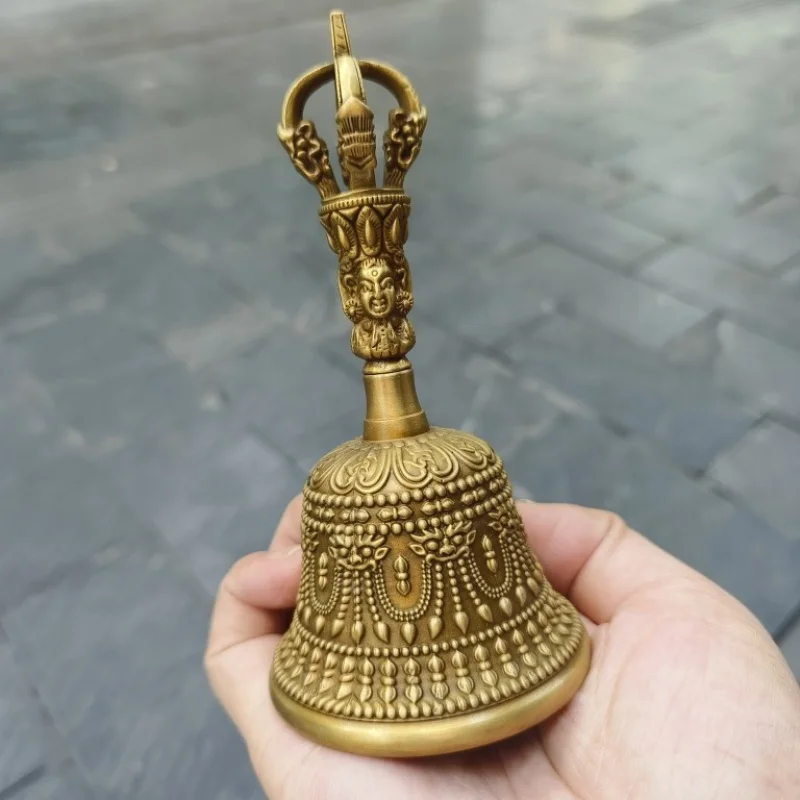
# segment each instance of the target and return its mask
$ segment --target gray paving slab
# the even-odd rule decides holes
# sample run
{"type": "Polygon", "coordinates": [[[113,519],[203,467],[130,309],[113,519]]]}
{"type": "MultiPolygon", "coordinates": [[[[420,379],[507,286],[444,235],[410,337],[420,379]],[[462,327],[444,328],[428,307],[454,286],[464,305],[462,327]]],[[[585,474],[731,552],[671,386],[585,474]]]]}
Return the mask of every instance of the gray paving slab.
{"type": "Polygon", "coordinates": [[[66,427],[56,411],[48,391],[26,367],[13,349],[0,344],[0,373],[4,377],[0,385],[0,452],[4,453],[0,461],[0,485],[17,480],[39,465],[44,463],[68,449],[66,440],[66,427]]]}
{"type": "Polygon", "coordinates": [[[16,800],[105,800],[111,797],[107,794],[103,795],[94,790],[80,773],[76,767],[67,767],[54,772],[38,775],[32,780],[19,787],[11,796],[16,800]]]}
{"type": "Polygon", "coordinates": [[[176,234],[206,246],[211,252],[229,242],[257,241],[265,229],[283,230],[286,235],[308,228],[309,217],[313,220],[315,193],[309,188],[309,195],[299,192],[298,177],[287,159],[276,152],[275,157],[266,158],[255,164],[228,170],[179,185],[134,203],[132,207],[136,215],[154,232],[176,234]]]}
{"type": "Polygon", "coordinates": [[[4,743],[0,756],[0,792],[3,792],[43,768],[47,757],[45,750],[45,721],[43,711],[30,686],[25,680],[8,642],[3,636],[0,640],[0,738],[4,743]]]}
{"type": "Polygon", "coordinates": [[[532,227],[550,235],[559,242],[576,248],[581,252],[613,264],[622,269],[632,269],[638,265],[648,256],[657,252],[665,243],[663,238],[611,215],[566,199],[555,197],[539,189],[520,199],[520,205],[529,220],[532,227]]]}
{"type": "Polygon", "coordinates": [[[651,45],[684,35],[709,18],[709,9],[683,2],[664,5],[660,4],[646,5],[626,15],[611,18],[588,16],[579,18],[576,22],[576,26],[580,31],[596,36],[603,36],[641,45],[651,45]]]}
{"type": "Polygon", "coordinates": [[[800,433],[785,427],[776,422],[768,421],[752,430],[729,451],[720,455],[710,470],[711,477],[743,499],[746,504],[768,520],[790,540],[800,543],[800,526],[798,519],[800,504],[796,490],[800,468],[800,433]]]}
{"type": "Polygon", "coordinates": [[[716,581],[750,607],[770,630],[777,630],[793,609],[800,585],[800,549],[797,542],[790,542],[763,521],[710,492],[707,488],[693,481],[640,438],[617,438],[594,420],[565,416],[539,438],[522,445],[505,464],[519,492],[542,502],[568,502],[613,509],[644,535],[716,581]]]}
{"type": "Polygon", "coordinates": [[[492,269],[477,273],[469,279],[443,291],[435,302],[426,303],[426,315],[456,335],[488,345],[502,339],[515,329],[542,317],[554,308],[557,298],[540,279],[535,264],[539,248],[521,258],[499,261],[492,269]]]}
{"type": "Polygon", "coordinates": [[[104,550],[119,543],[152,539],[150,533],[110,489],[101,471],[80,456],[65,454],[36,468],[19,479],[0,487],[0,529],[2,533],[3,557],[0,561],[0,608],[13,606],[33,590],[38,590],[63,572],[104,550]]]}
{"type": "MultiPolygon", "coordinates": [[[[333,361],[307,342],[287,331],[270,335],[259,348],[210,368],[208,378],[225,392],[237,414],[249,420],[262,430],[267,439],[282,447],[286,447],[311,424],[321,424],[340,415],[345,410],[361,402],[361,386],[333,361]]],[[[353,360],[346,352],[346,343],[342,342],[343,355],[353,360]]]]}
{"type": "MultiPolygon", "coordinates": [[[[719,180],[713,181],[703,176],[704,164],[708,157],[706,143],[702,143],[699,148],[687,133],[686,139],[668,142],[659,141],[645,144],[609,162],[608,166],[612,174],[619,179],[643,185],[662,194],[679,199],[684,203],[698,207],[717,206],[735,208],[750,199],[753,194],[740,194],[719,180]]],[[[645,104],[646,113],[651,114],[657,104],[645,104]]],[[[670,104],[666,107],[675,110],[676,104],[670,104]]]]}
{"type": "Polygon", "coordinates": [[[731,397],[704,375],[670,364],[667,360],[583,319],[555,318],[529,336],[522,335],[507,342],[506,351],[517,365],[519,374],[552,387],[614,424],[652,439],[671,457],[690,470],[704,470],[716,455],[740,439],[758,417],[746,404],[731,397]]]}
{"type": "MultiPolygon", "coordinates": [[[[526,158],[522,161],[506,158],[507,148],[517,146],[515,131],[496,124],[496,120],[488,120],[485,125],[474,130],[473,135],[483,150],[484,136],[488,133],[502,139],[503,146],[498,146],[496,155],[476,163],[469,175],[484,185],[501,187],[512,196],[517,193],[523,194],[534,189],[546,187],[552,193],[596,207],[620,205],[641,190],[635,185],[614,176],[600,165],[580,163],[550,150],[535,146],[526,148],[526,158]]],[[[519,112],[522,119],[519,126],[524,137],[524,128],[532,113],[537,113],[538,109],[524,108],[519,112]]],[[[562,123],[563,129],[568,123],[562,123]]]]}
{"type": "MultiPolygon", "coordinates": [[[[12,335],[9,346],[22,372],[22,378],[40,387],[41,402],[67,424],[87,447],[105,449],[117,447],[135,437],[165,430],[188,412],[205,406],[213,390],[188,372],[154,337],[142,315],[132,313],[126,318],[108,307],[70,312],[62,307],[51,316],[45,316],[41,325],[12,335]]],[[[146,297],[124,293],[133,306],[143,301],[152,308],[146,297]]],[[[190,304],[199,315],[204,314],[200,304],[190,304]]]]}
{"type": "Polygon", "coordinates": [[[53,159],[94,152],[107,147],[115,140],[128,134],[133,127],[147,123],[146,114],[91,71],[87,74],[64,73],[51,76],[33,76],[0,85],[0,119],[4,119],[0,162],[5,168],[25,162],[53,159]]]}
{"type": "Polygon", "coordinates": [[[800,199],[787,195],[778,195],[767,202],[756,207],[751,213],[752,217],[768,226],[778,228],[783,231],[790,234],[796,233],[800,224],[800,199]]]}
{"type": "Polygon", "coordinates": [[[522,144],[529,150],[565,159],[572,163],[589,165],[610,159],[634,147],[636,141],[620,132],[610,131],[591,124],[567,126],[563,120],[542,115],[531,120],[530,109],[524,105],[508,115],[507,125],[499,126],[487,119],[483,126],[476,126],[474,134],[486,152],[491,155],[506,153],[509,146],[522,144]]]}
{"type": "Polygon", "coordinates": [[[13,329],[23,329],[67,316],[71,307],[101,308],[130,327],[154,334],[165,335],[182,328],[195,327],[235,309],[242,301],[215,273],[192,264],[186,253],[165,246],[154,234],[143,232],[123,236],[110,247],[103,247],[82,257],[70,260],[46,279],[31,282],[7,298],[3,322],[13,329]]]}
{"type": "Polygon", "coordinates": [[[705,247],[734,261],[769,273],[779,268],[800,252],[800,237],[797,233],[776,229],[757,218],[745,217],[732,217],[713,225],[699,235],[699,239],[705,247]]]}
{"type": "Polygon", "coordinates": [[[786,291],[779,283],[734,265],[730,262],[690,247],[679,247],[663,254],[650,263],[641,273],[642,279],[659,286],[693,303],[710,310],[723,309],[733,317],[744,321],[747,325],[795,348],[800,348],[800,333],[797,325],[798,313],[796,297],[786,291]]]}
{"type": "MultiPolygon", "coordinates": [[[[744,137],[734,137],[722,150],[722,154],[717,153],[699,172],[698,177],[725,192],[734,199],[739,210],[746,210],[782,190],[784,180],[781,176],[780,157],[776,158],[750,145],[745,132],[744,137]]],[[[753,258],[757,257],[759,249],[757,237],[750,237],[755,239],[753,244],[748,245],[746,237],[741,240],[743,252],[751,251],[753,258]]],[[[760,248],[766,247],[762,237],[760,248]]]]}
{"type": "Polygon", "coordinates": [[[594,320],[604,327],[629,338],[638,344],[648,347],[658,348],[695,325],[707,314],[702,310],[677,300],[664,292],[654,291],[650,287],[555,245],[545,245],[516,258],[503,270],[495,273],[512,292],[516,287],[519,294],[531,297],[542,297],[552,305],[567,303],[578,316],[594,320]],[[518,274],[527,278],[528,285],[517,286],[521,279],[514,280],[518,274]]]}
{"type": "Polygon", "coordinates": [[[800,286],[800,262],[787,268],[781,279],[786,285],[797,291],[800,286]]]}
{"type": "Polygon", "coordinates": [[[21,360],[43,383],[50,385],[73,381],[96,381],[144,369],[168,365],[168,356],[156,342],[131,326],[118,320],[108,311],[102,308],[75,314],[66,313],[58,317],[45,319],[42,324],[12,337],[11,341],[21,360]]]}
{"type": "MultiPolygon", "coordinates": [[[[0,614],[9,639],[0,642],[0,730],[19,734],[0,756],[0,796],[21,800],[247,799],[259,796],[242,746],[208,694],[199,666],[211,593],[234,558],[267,545],[282,509],[319,455],[360,431],[364,392],[335,287],[336,261],[316,220],[318,197],[294,172],[273,132],[284,91],[298,72],[326,57],[328,6],[312,0],[286,5],[237,0],[0,1],[0,587],[0,614]]],[[[430,113],[423,150],[406,184],[414,202],[407,251],[414,279],[417,346],[411,354],[422,402],[433,423],[466,428],[486,438],[504,457],[519,494],[607,506],[624,514],[649,537],[721,583],[757,612],[798,670],[796,611],[800,603],[799,510],[794,502],[800,353],[800,179],[797,51],[800,40],[800,7],[782,0],[687,0],[666,4],[651,0],[600,10],[588,0],[539,3],[534,14],[519,0],[417,0],[375,4],[359,1],[346,10],[357,54],[386,60],[408,73],[430,113]]],[[[329,94],[308,104],[335,156],[329,94]]],[[[378,124],[386,118],[389,96],[369,89],[378,124]]]]}
{"type": "Polygon", "coordinates": [[[694,201],[659,192],[647,192],[620,205],[614,205],[613,214],[642,228],[670,239],[685,238],[705,229],[718,218],[729,213],[731,206],[726,202],[710,202],[694,201]]]}
{"type": "Polygon", "coordinates": [[[800,420],[800,362],[797,350],[752,332],[730,320],[711,319],[705,324],[696,326],[670,345],[670,357],[674,362],[695,367],[703,374],[711,376],[716,384],[730,389],[754,407],[767,412],[777,412],[800,420]]]}
{"type": "Polygon", "coordinates": [[[25,291],[25,286],[39,280],[55,271],[60,264],[59,254],[46,251],[36,235],[28,233],[0,238],[0,258],[4,266],[0,280],[0,322],[5,322],[9,307],[14,304],[16,294],[25,291]]]}
{"type": "MultiPolygon", "coordinates": [[[[316,426],[310,429],[304,434],[298,437],[291,447],[291,457],[305,477],[320,458],[339,445],[362,435],[364,414],[362,403],[325,423],[321,426],[316,426]]],[[[417,378],[418,387],[422,386],[419,378],[417,378]]],[[[426,406],[423,393],[422,404],[426,406]]]]}
{"type": "MultiPolygon", "coordinates": [[[[560,404],[566,400],[555,393],[551,397],[532,383],[528,383],[493,354],[422,321],[418,327],[420,343],[410,354],[414,369],[419,399],[432,425],[470,431],[488,440],[503,458],[509,456],[521,442],[541,436],[562,412],[560,404]]],[[[307,430],[292,443],[289,452],[305,473],[324,453],[348,439],[361,435],[364,412],[363,391],[360,384],[358,361],[350,367],[358,394],[357,403],[335,419],[307,430]]]]}
{"type": "Polygon", "coordinates": [[[197,268],[180,252],[166,246],[149,233],[124,238],[113,247],[94,253],[73,266],[72,286],[84,282],[88,291],[102,292],[109,311],[138,329],[164,335],[182,328],[195,328],[241,306],[242,301],[211,271],[197,268]]]}
{"type": "Polygon", "coordinates": [[[477,185],[470,181],[442,176],[433,189],[418,191],[409,225],[410,236],[432,250],[435,255],[426,269],[442,269],[442,264],[460,264],[465,281],[475,273],[492,269],[507,256],[532,247],[542,229],[530,209],[518,195],[484,182],[477,185]]]}
{"type": "Polygon", "coordinates": [[[245,123],[234,117],[211,118],[207,115],[189,125],[164,128],[150,135],[133,135],[120,141],[112,153],[96,153],[37,163],[29,168],[5,171],[0,194],[8,209],[0,223],[0,231],[7,233],[25,232],[88,217],[102,217],[103,212],[118,213],[130,203],[204,176],[213,175],[236,166],[258,163],[273,145],[267,146],[264,138],[250,131],[245,123]],[[237,141],[236,148],[220,148],[220,141],[237,141]],[[183,158],[175,159],[174,152],[182,152],[183,158]]]}
{"type": "Polygon", "coordinates": [[[551,396],[507,366],[481,354],[474,354],[467,351],[459,357],[455,354],[443,360],[440,366],[418,379],[421,399],[432,424],[470,431],[487,440],[503,458],[508,458],[523,441],[534,440],[545,432],[561,412],[561,397],[551,396]]]}
{"type": "Polygon", "coordinates": [[[58,728],[70,739],[81,769],[101,792],[151,800],[166,800],[182,796],[219,800],[232,797],[255,798],[259,796],[242,743],[210,695],[201,666],[210,602],[190,577],[165,554],[141,548],[83,574],[73,575],[30,597],[4,616],[3,624],[29,677],[34,681],[58,728]]]}
{"type": "Polygon", "coordinates": [[[206,396],[202,387],[178,364],[123,373],[99,382],[71,381],[61,383],[50,389],[54,404],[88,449],[100,451],[117,448],[138,437],[167,432],[190,410],[202,408],[207,401],[216,402],[213,390],[206,396]]]}
{"type": "Polygon", "coordinates": [[[168,543],[184,557],[208,591],[213,594],[220,579],[235,560],[249,552],[267,548],[285,506],[301,489],[304,476],[292,461],[247,429],[247,425],[223,411],[202,411],[187,416],[165,433],[136,439],[111,452],[98,454],[95,461],[121,497],[136,510],[139,517],[160,532],[168,543]]]}

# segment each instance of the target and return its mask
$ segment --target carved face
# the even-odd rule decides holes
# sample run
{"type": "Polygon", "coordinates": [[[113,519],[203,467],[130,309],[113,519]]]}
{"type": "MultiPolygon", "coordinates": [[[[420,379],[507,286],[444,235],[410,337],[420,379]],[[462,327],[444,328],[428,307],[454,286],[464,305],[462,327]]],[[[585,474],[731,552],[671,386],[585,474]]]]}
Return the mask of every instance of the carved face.
{"type": "Polygon", "coordinates": [[[426,527],[424,530],[410,534],[413,541],[409,546],[413,552],[429,561],[433,560],[446,561],[466,554],[475,537],[476,532],[469,521],[461,520],[444,526],[426,527]]]}
{"type": "Polygon", "coordinates": [[[365,312],[374,319],[385,319],[394,312],[396,300],[396,290],[394,277],[387,263],[381,259],[365,259],[360,265],[358,273],[358,295],[365,312]]]}
{"type": "Polygon", "coordinates": [[[384,546],[385,537],[364,532],[356,533],[352,531],[333,534],[330,539],[329,549],[332,556],[338,560],[341,565],[356,570],[364,569],[383,559],[388,552],[388,548],[384,546]]]}

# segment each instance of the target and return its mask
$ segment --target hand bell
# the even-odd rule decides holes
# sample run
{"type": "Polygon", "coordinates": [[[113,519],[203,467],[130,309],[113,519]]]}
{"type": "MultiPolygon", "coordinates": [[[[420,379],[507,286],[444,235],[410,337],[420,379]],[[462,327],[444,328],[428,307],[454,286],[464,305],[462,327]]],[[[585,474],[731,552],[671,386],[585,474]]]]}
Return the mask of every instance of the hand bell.
{"type": "Polygon", "coordinates": [[[408,79],[390,66],[353,57],[343,13],[330,13],[333,61],[306,72],[287,90],[277,134],[295,167],[320,193],[319,219],[338,262],[338,285],[343,311],[352,323],[351,350],[362,360],[367,405],[362,436],[332,450],[313,467],[304,486],[301,522],[302,572],[294,617],[275,654],[271,677],[271,695],[280,714],[305,736],[327,746],[359,754],[386,757],[426,756],[470,749],[512,736],[544,720],[568,703],[586,677],[590,662],[589,638],[573,605],[553,590],[529,546],[501,459],[486,442],[468,433],[430,426],[418,399],[409,353],[416,341],[408,316],[413,300],[410,269],[404,253],[410,208],[403,181],[420,151],[427,115],[408,79]],[[333,172],[326,144],[303,114],[309,95],[331,82],[335,86],[337,146],[343,190],[333,172]],[[383,137],[383,180],[378,186],[374,118],[366,100],[365,79],[385,88],[397,99],[383,137]]]}

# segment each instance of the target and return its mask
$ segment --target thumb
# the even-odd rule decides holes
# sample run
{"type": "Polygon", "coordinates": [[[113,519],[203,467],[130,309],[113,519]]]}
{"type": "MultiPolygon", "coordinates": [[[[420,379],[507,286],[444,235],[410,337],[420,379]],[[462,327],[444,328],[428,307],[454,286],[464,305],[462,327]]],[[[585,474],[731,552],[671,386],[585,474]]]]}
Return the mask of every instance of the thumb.
{"type": "Polygon", "coordinates": [[[205,668],[212,690],[250,747],[264,736],[267,716],[274,725],[274,713],[269,696],[268,675],[279,636],[287,627],[299,584],[301,555],[299,544],[292,544],[300,538],[296,530],[298,501],[292,501],[278,526],[270,551],[250,554],[237,562],[222,580],[213,609],[204,661],[205,668]]]}
{"type": "Polygon", "coordinates": [[[287,507],[278,524],[269,551],[249,554],[236,562],[220,583],[211,619],[206,656],[206,661],[225,651],[251,639],[280,632],[285,629],[287,612],[294,604],[299,584],[301,556],[299,541],[300,498],[296,497],[287,507]]]}

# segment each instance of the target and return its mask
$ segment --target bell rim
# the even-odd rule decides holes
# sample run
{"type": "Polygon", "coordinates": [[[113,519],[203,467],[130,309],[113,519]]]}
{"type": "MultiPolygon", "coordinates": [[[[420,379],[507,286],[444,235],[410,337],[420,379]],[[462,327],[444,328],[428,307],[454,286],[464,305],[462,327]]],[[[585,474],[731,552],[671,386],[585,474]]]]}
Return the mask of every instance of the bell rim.
{"type": "Polygon", "coordinates": [[[278,686],[273,671],[270,678],[270,691],[275,708],[284,720],[304,736],[320,745],[357,755],[386,758],[404,758],[443,755],[474,749],[510,738],[542,722],[566,706],[581,687],[589,671],[591,660],[591,641],[584,627],[580,644],[571,659],[555,674],[544,683],[520,695],[485,709],[470,711],[439,719],[378,721],[346,719],[310,708],[292,699],[278,686]]]}

